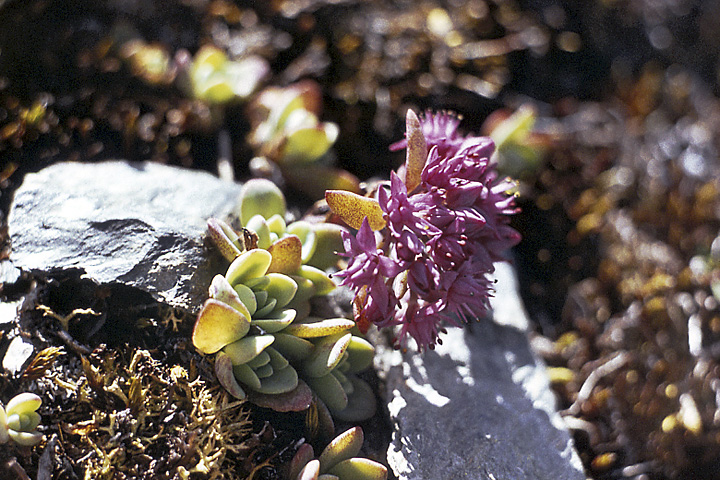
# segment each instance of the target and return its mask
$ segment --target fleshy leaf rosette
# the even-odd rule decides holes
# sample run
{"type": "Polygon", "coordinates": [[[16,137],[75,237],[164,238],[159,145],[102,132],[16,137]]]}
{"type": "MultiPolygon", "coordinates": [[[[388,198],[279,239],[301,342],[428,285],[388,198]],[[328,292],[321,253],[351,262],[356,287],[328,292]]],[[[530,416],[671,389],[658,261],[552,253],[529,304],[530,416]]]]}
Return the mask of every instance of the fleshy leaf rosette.
{"type": "Polygon", "coordinates": [[[36,430],[42,419],[37,411],[43,401],[38,395],[30,393],[21,393],[12,398],[5,407],[0,404],[0,444],[6,443],[10,440],[21,446],[33,446],[39,444],[45,436],[36,430]]]}
{"type": "Polygon", "coordinates": [[[244,100],[254,92],[261,82],[270,72],[270,68],[265,60],[257,56],[251,56],[238,60],[230,60],[225,52],[210,44],[201,48],[196,54],[187,72],[189,88],[194,97],[212,104],[225,104],[232,101],[244,100]]]}
{"type": "Polygon", "coordinates": [[[509,226],[508,215],[515,213],[513,182],[499,178],[491,158],[494,147],[492,140],[486,137],[466,137],[457,133],[460,119],[448,113],[434,115],[428,112],[421,121],[410,109],[406,121],[406,139],[393,145],[393,149],[406,148],[406,162],[397,173],[392,172],[390,182],[379,187],[375,198],[339,191],[325,192],[329,207],[350,226],[358,230],[357,235],[344,234],[345,255],[348,259],[348,266],[337,275],[345,285],[355,290],[354,311],[359,328],[363,332],[371,323],[380,327],[399,326],[399,343],[404,345],[408,336],[413,337],[419,348],[433,348],[445,323],[453,325],[482,315],[487,309],[492,287],[488,274],[494,271],[493,262],[502,260],[504,251],[519,241],[519,234],[509,226]]]}
{"type": "Polygon", "coordinates": [[[220,383],[234,396],[241,399],[248,398],[257,404],[278,410],[305,410],[313,401],[313,396],[340,419],[365,419],[375,412],[374,396],[368,385],[354,375],[370,366],[375,349],[365,340],[350,333],[356,323],[344,318],[322,318],[311,315],[310,298],[329,293],[336,286],[324,271],[304,263],[315,258],[315,246],[318,238],[310,223],[299,221],[286,226],[284,218],[284,198],[263,180],[257,180],[244,188],[239,215],[248,220],[240,235],[224,222],[215,219],[209,222],[210,236],[224,255],[232,261],[225,275],[216,275],[209,289],[210,296],[198,316],[193,333],[193,342],[196,348],[205,354],[216,354],[215,369],[220,383]],[[271,216],[267,219],[260,213],[262,205],[268,205],[271,216]]]}
{"type": "Polygon", "coordinates": [[[361,450],[365,435],[360,427],[354,427],[344,432],[331,441],[318,458],[314,458],[313,448],[308,444],[302,444],[296,453],[290,465],[289,480],[386,480],[388,475],[387,468],[383,465],[370,459],[357,457],[361,450]]]}
{"type": "Polygon", "coordinates": [[[261,91],[248,106],[248,113],[251,123],[251,131],[247,141],[254,147],[257,157],[273,161],[282,173],[283,178],[296,188],[313,198],[321,198],[325,190],[332,189],[359,191],[359,180],[347,171],[332,166],[327,155],[337,138],[340,131],[335,123],[319,121],[322,107],[322,93],[318,84],[308,79],[285,87],[268,87],[261,91]]]}

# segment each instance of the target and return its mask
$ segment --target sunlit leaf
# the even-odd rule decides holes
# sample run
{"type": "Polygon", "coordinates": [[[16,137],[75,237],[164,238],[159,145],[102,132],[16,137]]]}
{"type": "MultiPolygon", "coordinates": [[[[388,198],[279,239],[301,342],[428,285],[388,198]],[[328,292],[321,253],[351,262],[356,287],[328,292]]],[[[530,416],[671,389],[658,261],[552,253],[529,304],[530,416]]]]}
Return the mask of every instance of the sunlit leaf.
{"type": "Polygon", "coordinates": [[[286,211],[286,204],[284,196],[281,190],[271,181],[264,179],[252,179],[245,183],[240,195],[240,220],[245,227],[249,219],[256,215],[261,215],[266,219],[276,214],[284,216],[286,211]]]}
{"type": "Polygon", "coordinates": [[[351,320],[340,318],[332,318],[330,319],[325,319],[312,323],[308,323],[292,324],[286,328],[284,332],[303,338],[313,338],[325,336],[346,331],[352,328],[356,324],[351,320]]]}
{"type": "Polygon", "coordinates": [[[368,218],[369,226],[374,230],[380,230],[385,227],[386,222],[383,216],[383,212],[378,202],[374,199],[361,196],[351,192],[336,190],[330,190],[325,193],[325,198],[332,211],[336,214],[351,227],[357,229],[361,227],[364,218],[368,218]]]}
{"type": "Polygon", "coordinates": [[[333,474],[345,480],[386,480],[388,473],[386,467],[379,463],[365,458],[352,458],[339,463],[330,469],[329,473],[333,474]]]}
{"type": "Polygon", "coordinates": [[[363,430],[359,427],[355,427],[347,430],[339,435],[328,444],[318,459],[320,463],[320,471],[324,473],[334,466],[343,461],[354,457],[359,454],[363,444],[364,438],[363,430]]]}
{"type": "Polygon", "coordinates": [[[244,316],[237,310],[224,303],[214,299],[208,299],[199,314],[193,330],[192,339],[194,346],[200,351],[207,354],[214,353],[229,344],[238,340],[247,334],[250,326],[249,319],[244,316]]]}
{"type": "Polygon", "coordinates": [[[303,246],[299,237],[295,235],[289,235],[278,240],[271,245],[268,249],[272,256],[272,261],[267,272],[275,272],[285,274],[295,274],[302,264],[302,252],[303,246]]]}
{"type": "Polygon", "coordinates": [[[406,117],[406,131],[407,145],[405,176],[404,181],[408,192],[412,192],[421,182],[421,175],[427,159],[428,153],[427,144],[423,134],[420,122],[416,114],[409,108],[406,117]]]}

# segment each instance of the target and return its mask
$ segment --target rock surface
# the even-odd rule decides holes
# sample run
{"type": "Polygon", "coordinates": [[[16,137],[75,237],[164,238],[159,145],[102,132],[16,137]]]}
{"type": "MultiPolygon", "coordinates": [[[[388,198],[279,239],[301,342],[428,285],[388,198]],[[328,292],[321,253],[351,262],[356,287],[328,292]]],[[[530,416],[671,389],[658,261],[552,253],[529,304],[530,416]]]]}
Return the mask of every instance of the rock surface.
{"type": "Polygon", "coordinates": [[[520,301],[512,268],[506,264],[498,264],[496,274],[498,279],[496,296],[493,300],[494,318],[474,324],[468,329],[451,328],[434,351],[426,351],[423,355],[384,350],[376,359],[380,375],[385,378],[389,413],[393,428],[393,439],[388,451],[388,464],[400,480],[438,479],[443,478],[538,480],[584,480],[586,476],[568,433],[555,409],[555,401],[545,374],[545,367],[531,352],[526,336],[528,322],[520,301]]]}
{"type": "Polygon", "coordinates": [[[187,170],[150,163],[128,163],[117,160],[93,164],[59,163],[33,174],[28,174],[15,194],[8,221],[13,248],[11,259],[15,266],[37,273],[45,273],[57,270],[79,269],[99,283],[119,283],[149,291],[157,300],[192,311],[198,310],[206,297],[211,278],[222,268],[211,264],[219,259],[204,250],[203,241],[207,218],[214,216],[222,217],[233,210],[241,185],[222,181],[207,173],[187,170]]]}

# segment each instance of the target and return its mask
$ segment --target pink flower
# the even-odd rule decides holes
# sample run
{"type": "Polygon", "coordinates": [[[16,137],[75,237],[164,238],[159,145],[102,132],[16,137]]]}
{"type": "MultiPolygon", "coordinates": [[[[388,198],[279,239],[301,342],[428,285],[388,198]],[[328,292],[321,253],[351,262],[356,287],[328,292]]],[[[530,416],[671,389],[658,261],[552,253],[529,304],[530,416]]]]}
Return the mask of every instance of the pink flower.
{"type": "MultiPolygon", "coordinates": [[[[504,251],[519,241],[520,235],[509,226],[508,215],[516,212],[513,196],[507,192],[514,185],[506,180],[500,180],[490,159],[494,149],[493,141],[484,137],[461,136],[458,132],[459,118],[449,113],[433,114],[427,111],[421,124],[428,150],[428,156],[419,178],[419,184],[410,195],[400,177],[392,171],[389,187],[380,187],[377,200],[386,222],[380,250],[366,218],[355,239],[347,233],[345,237],[346,256],[350,259],[347,269],[338,274],[343,280],[342,284],[356,289],[356,316],[380,326],[399,325],[399,342],[404,345],[408,335],[414,338],[420,348],[433,348],[444,323],[454,324],[484,315],[493,286],[486,276],[494,271],[494,262],[502,259],[504,251]]],[[[392,149],[407,148],[407,140],[393,144],[392,149]]]]}

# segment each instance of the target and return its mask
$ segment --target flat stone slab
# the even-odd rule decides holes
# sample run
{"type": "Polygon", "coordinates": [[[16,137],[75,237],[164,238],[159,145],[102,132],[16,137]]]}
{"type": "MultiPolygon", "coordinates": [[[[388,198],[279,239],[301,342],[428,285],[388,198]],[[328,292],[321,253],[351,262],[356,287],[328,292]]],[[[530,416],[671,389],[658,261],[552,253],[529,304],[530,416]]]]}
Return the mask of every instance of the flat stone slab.
{"type": "Polygon", "coordinates": [[[67,162],[55,164],[36,173],[28,174],[15,194],[8,221],[13,248],[11,259],[16,267],[39,274],[59,270],[78,269],[100,284],[119,283],[147,291],[159,301],[194,312],[198,310],[207,296],[207,287],[220,267],[211,265],[216,259],[205,251],[203,245],[207,218],[222,217],[232,211],[240,191],[241,185],[223,181],[208,173],[181,169],[149,162],[135,163],[120,161],[108,161],[92,164],[67,162]]]}
{"type": "Polygon", "coordinates": [[[377,357],[377,366],[385,380],[390,418],[393,425],[393,439],[388,451],[388,464],[400,480],[412,480],[449,478],[504,480],[585,480],[586,476],[569,434],[557,412],[543,363],[531,352],[526,335],[528,326],[527,317],[520,301],[512,268],[507,264],[496,264],[497,292],[493,302],[493,318],[472,324],[468,329],[450,328],[436,349],[422,354],[385,350],[377,357]]]}

